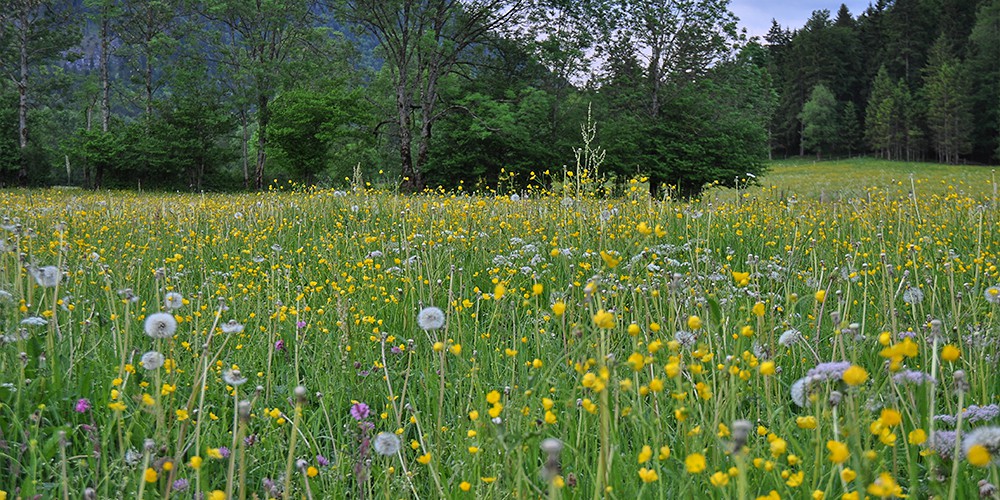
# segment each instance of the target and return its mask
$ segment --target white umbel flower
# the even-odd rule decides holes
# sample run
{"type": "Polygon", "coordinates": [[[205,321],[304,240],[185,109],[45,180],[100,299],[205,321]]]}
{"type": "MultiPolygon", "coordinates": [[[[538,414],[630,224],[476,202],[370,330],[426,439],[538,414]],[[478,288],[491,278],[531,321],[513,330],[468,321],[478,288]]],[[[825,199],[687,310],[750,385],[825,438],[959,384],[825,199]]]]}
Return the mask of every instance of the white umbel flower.
{"type": "Polygon", "coordinates": [[[21,325],[34,326],[44,326],[48,324],[47,320],[43,318],[34,316],[23,319],[20,323],[21,325]]]}
{"type": "Polygon", "coordinates": [[[445,315],[443,311],[436,307],[428,307],[421,310],[418,315],[417,320],[419,327],[426,331],[437,330],[443,327],[445,323],[445,315]]]}
{"type": "Polygon", "coordinates": [[[144,326],[145,333],[150,337],[156,339],[164,339],[171,338],[174,334],[177,328],[177,321],[171,314],[162,312],[152,314],[146,318],[144,326]]]}

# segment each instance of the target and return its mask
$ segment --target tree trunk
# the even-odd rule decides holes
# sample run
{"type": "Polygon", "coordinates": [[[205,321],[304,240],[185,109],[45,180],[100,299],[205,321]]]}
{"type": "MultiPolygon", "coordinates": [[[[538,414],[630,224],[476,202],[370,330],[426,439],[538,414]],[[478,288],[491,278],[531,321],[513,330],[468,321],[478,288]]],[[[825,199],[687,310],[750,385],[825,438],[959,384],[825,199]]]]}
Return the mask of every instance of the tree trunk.
{"type": "Polygon", "coordinates": [[[410,99],[407,88],[408,82],[404,68],[400,68],[400,79],[397,84],[396,95],[398,118],[401,164],[401,174],[403,178],[403,188],[408,191],[416,191],[419,173],[415,171],[412,156],[412,140],[410,99]]]}
{"type": "Polygon", "coordinates": [[[147,7],[147,19],[144,49],[145,89],[146,95],[145,114],[147,119],[152,116],[153,82],[152,57],[152,35],[154,22],[153,17],[153,10],[147,7]]]}
{"type": "Polygon", "coordinates": [[[28,106],[28,65],[29,61],[28,54],[29,12],[31,4],[26,2],[23,6],[20,16],[21,29],[19,35],[20,69],[19,80],[17,84],[19,95],[18,117],[19,121],[18,129],[20,160],[20,169],[18,175],[19,185],[26,186],[28,182],[27,148],[28,142],[27,112],[28,106]]]}
{"type": "Polygon", "coordinates": [[[650,87],[651,99],[650,103],[649,116],[655,120],[659,116],[660,97],[659,93],[661,86],[661,54],[659,44],[654,44],[650,60],[648,71],[650,82],[650,87]]]}
{"type": "Polygon", "coordinates": [[[435,118],[434,110],[437,97],[436,91],[437,76],[441,70],[437,61],[433,61],[428,68],[427,81],[421,100],[421,126],[416,163],[414,170],[415,178],[414,187],[416,191],[424,189],[423,176],[429,156],[429,148],[432,135],[433,122],[435,118]]]}
{"type": "Polygon", "coordinates": [[[269,100],[268,96],[261,94],[258,98],[258,146],[255,176],[255,186],[257,190],[263,190],[264,186],[264,176],[266,159],[267,129],[269,118],[268,104],[269,100]]]}
{"type": "Polygon", "coordinates": [[[803,157],[805,152],[804,145],[803,137],[804,133],[804,124],[800,119],[799,124],[799,157],[803,157]]]}
{"type": "Polygon", "coordinates": [[[244,189],[249,190],[250,188],[249,164],[248,151],[249,136],[248,125],[248,113],[246,109],[240,110],[240,115],[242,134],[242,139],[241,152],[242,156],[243,178],[244,176],[243,185],[244,189]]]}
{"type": "Polygon", "coordinates": [[[100,36],[100,64],[99,68],[101,88],[101,126],[102,132],[107,133],[109,129],[110,111],[110,89],[108,71],[109,37],[109,27],[108,8],[106,4],[102,7],[101,29],[100,36]]]}

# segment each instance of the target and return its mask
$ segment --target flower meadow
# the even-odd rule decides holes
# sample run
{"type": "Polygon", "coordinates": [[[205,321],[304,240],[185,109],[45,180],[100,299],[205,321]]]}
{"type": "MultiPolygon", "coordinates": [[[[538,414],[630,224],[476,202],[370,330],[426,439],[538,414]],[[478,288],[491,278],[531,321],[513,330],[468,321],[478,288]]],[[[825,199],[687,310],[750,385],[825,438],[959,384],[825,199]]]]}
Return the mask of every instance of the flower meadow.
{"type": "Polygon", "coordinates": [[[914,184],[830,202],[788,198],[768,188],[749,188],[728,199],[650,201],[634,183],[617,200],[532,191],[513,196],[476,196],[435,192],[407,196],[372,190],[339,191],[288,187],[260,193],[207,195],[9,190],[0,203],[0,498],[741,498],[996,498],[1000,457],[1000,380],[997,375],[1000,292],[1000,219],[994,197],[965,194],[961,185],[923,194],[914,184]]]}

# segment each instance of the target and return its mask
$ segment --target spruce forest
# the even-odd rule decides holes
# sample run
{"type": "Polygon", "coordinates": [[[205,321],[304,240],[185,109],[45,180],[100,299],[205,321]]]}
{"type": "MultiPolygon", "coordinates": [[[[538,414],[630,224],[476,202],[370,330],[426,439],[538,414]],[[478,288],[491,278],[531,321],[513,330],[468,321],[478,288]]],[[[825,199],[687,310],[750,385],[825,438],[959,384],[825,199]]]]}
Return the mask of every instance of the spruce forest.
{"type": "Polygon", "coordinates": [[[708,184],[733,185],[743,176],[763,173],[768,159],[807,155],[818,159],[868,155],[891,160],[991,164],[1000,159],[1000,0],[877,0],[862,12],[817,9],[803,27],[774,25],[762,40],[740,31],[726,0],[587,0],[428,0],[0,0],[0,186],[70,185],[91,188],[135,188],[191,191],[261,189],[278,180],[338,187],[358,177],[411,191],[439,187],[467,190],[516,189],[530,183],[544,184],[583,161],[600,166],[599,174],[618,186],[634,176],[644,176],[653,195],[668,188],[685,197],[699,194],[708,184]]]}

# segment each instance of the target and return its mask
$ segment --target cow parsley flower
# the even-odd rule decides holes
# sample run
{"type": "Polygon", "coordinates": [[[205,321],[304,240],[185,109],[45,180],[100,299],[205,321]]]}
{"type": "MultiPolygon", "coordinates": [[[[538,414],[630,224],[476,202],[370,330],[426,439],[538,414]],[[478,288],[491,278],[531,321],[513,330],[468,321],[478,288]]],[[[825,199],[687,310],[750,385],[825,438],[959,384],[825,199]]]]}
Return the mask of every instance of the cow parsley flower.
{"type": "Polygon", "coordinates": [[[20,324],[30,326],[44,326],[48,324],[47,320],[43,318],[34,316],[21,320],[20,324]]]}

